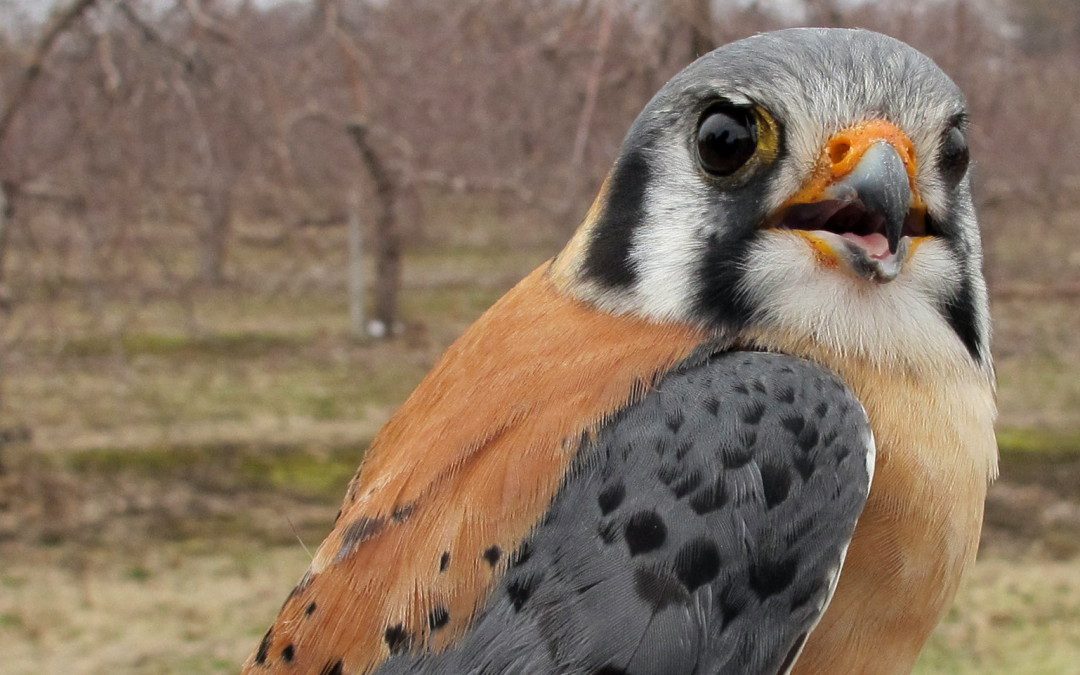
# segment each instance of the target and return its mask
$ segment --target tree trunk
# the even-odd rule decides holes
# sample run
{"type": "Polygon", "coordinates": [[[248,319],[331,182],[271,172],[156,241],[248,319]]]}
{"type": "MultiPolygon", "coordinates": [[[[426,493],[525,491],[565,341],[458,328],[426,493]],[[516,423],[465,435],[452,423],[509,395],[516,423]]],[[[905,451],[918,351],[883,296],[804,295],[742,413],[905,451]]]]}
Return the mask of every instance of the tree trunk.
{"type": "Polygon", "coordinates": [[[376,198],[380,205],[380,213],[374,229],[373,248],[375,257],[374,308],[373,336],[390,338],[397,332],[399,323],[398,308],[402,272],[401,255],[401,239],[396,216],[396,203],[397,193],[394,181],[367,138],[367,129],[363,123],[353,123],[348,125],[347,129],[374,184],[376,198]]]}
{"type": "Polygon", "coordinates": [[[205,191],[202,197],[205,218],[200,235],[199,274],[203,283],[212,286],[219,286],[224,281],[224,268],[227,250],[227,243],[232,217],[232,186],[218,185],[205,191]]]}
{"type": "Polygon", "coordinates": [[[690,57],[691,61],[713,50],[717,45],[713,33],[713,20],[712,9],[710,0],[695,0],[692,6],[690,19],[688,26],[690,33],[689,47],[691,52],[690,57]]]}
{"type": "Polygon", "coordinates": [[[349,304],[350,332],[354,338],[363,338],[366,334],[366,330],[364,313],[365,291],[363,260],[363,236],[359,200],[355,195],[350,197],[348,216],[348,246],[347,281],[349,304]]]}
{"type": "MultiPolygon", "coordinates": [[[[5,264],[10,238],[10,229],[12,216],[11,191],[10,186],[7,182],[0,180],[0,317],[5,317],[11,308],[5,281],[5,264]]],[[[7,357],[6,342],[6,336],[0,334],[0,412],[4,409],[6,404],[5,395],[5,390],[7,366],[5,362],[7,357]]],[[[0,427],[0,450],[5,443],[2,437],[7,431],[0,427]]]]}
{"type": "MultiPolygon", "coordinates": [[[[9,184],[0,180],[0,303],[4,300],[5,274],[5,265],[10,233],[9,229],[12,215],[12,206],[9,194],[9,184]]],[[[4,307],[0,304],[0,313],[4,307]]]]}

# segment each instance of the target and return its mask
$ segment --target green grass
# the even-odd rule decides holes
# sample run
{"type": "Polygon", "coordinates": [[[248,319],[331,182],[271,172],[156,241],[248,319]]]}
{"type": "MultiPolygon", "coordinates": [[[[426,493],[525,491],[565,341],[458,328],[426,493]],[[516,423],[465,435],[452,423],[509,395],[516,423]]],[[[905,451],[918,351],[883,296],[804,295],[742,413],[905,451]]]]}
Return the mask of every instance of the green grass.
{"type": "Polygon", "coordinates": [[[1008,428],[998,430],[997,437],[1000,451],[1006,458],[1021,460],[1024,455],[1057,456],[1064,458],[1080,456],[1080,431],[1050,431],[1039,429],[1008,428]]]}
{"type": "Polygon", "coordinates": [[[5,612],[6,613],[0,613],[0,629],[18,629],[23,627],[23,618],[17,614],[5,612]]]}
{"type": "MultiPolygon", "coordinates": [[[[202,445],[153,446],[135,450],[128,448],[94,448],[64,455],[62,463],[75,473],[95,473],[104,475],[127,471],[164,480],[173,479],[196,480],[200,478],[216,480],[245,489],[293,490],[299,496],[321,496],[330,484],[338,484],[341,478],[352,476],[370,439],[364,439],[354,443],[326,448],[292,444],[268,444],[214,443],[202,445]]],[[[998,436],[1002,456],[1009,461],[1037,461],[1041,464],[1058,456],[1068,459],[1080,455],[1080,435],[1014,429],[999,431],[998,436]]]]}
{"type": "Polygon", "coordinates": [[[113,355],[119,348],[127,357],[150,356],[184,358],[222,357],[231,358],[259,358],[267,356],[276,350],[295,349],[310,342],[310,336],[273,334],[256,332],[221,332],[210,335],[196,336],[177,334],[134,333],[124,335],[117,339],[111,339],[101,335],[80,337],[66,342],[60,350],[60,356],[81,358],[113,355]]]}
{"type": "Polygon", "coordinates": [[[317,448],[290,445],[252,446],[237,444],[212,444],[197,446],[152,447],[134,451],[130,449],[102,448],[81,451],[67,455],[63,458],[63,467],[77,475],[109,476],[121,480],[127,475],[161,482],[180,481],[203,490],[230,494],[259,491],[324,503],[336,503],[342,498],[345,485],[355,472],[367,441],[337,447],[317,448]]]}

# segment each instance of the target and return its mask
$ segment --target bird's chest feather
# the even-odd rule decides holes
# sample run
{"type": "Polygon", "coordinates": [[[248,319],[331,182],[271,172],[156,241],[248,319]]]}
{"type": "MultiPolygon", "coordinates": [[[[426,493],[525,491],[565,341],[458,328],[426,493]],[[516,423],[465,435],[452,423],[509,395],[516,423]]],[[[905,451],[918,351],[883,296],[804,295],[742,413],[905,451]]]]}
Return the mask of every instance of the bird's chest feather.
{"type": "Polygon", "coordinates": [[[992,388],[988,380],[973,369],[970,373],[935,374],[887,373],[850,363],[833,364],[865,406],[875,435],[878,456],[869,499],[853,538],[833,602],[810,639],[799,664],[799,672],[841,671],[845,672],[882,671],[882,663],[898,672],[909,672],[923,644],[953,599],[964,570],[974,559],[979,539],[987,484],[996,473],[996,443],[992,427],[995,411],[992,388]]]}

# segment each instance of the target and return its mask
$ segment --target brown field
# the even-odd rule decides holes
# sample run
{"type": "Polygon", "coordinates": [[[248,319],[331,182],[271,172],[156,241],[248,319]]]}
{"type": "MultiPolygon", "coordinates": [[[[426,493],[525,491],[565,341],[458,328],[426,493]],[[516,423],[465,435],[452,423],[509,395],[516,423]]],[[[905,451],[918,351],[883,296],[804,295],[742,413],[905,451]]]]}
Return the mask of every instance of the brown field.
{"type": "MultiPolygon", "coordinates": [[[[280,264],[273,252],[236,247],[231,284],[194,293],[188,308],[167,297],[133,306],[120,297],[91,304],[72,294],[21,310],[23,337],[6,377],[7,421],[33,431],[30,440],[0,448],[0,633],[4,672],[233,672],[266,626],[332,520],[338,499],[372,435],[453,338],[514,281],[554,250],[549,244],[522,249],[486,239],[413,252],[407,257],[404,301],[407,335],[391,344],[350,340],[335,242],[318,242],[322,274],[274,293],[251,293],[242,283],[247,272],[280,264]]],[[[1004,476],[992,493],[982,558],[920,663],[920,673],[1080,673],[1080,382],[1080,314],[1066,302],[1024,296],[995,303],[1004,476]]]]}

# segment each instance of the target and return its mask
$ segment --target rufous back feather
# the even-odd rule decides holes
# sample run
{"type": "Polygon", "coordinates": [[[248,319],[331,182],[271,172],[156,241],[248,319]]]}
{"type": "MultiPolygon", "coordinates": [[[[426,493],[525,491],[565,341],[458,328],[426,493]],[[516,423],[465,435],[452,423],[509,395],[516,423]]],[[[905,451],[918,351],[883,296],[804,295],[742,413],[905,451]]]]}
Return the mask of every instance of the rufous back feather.
{"type": "Polygon", "coordinates": [[[246,672],[290,665],[290,672],[319,672],[341,662],[345,672],[371,672],[391,654],[391,648],[442,647],[464,632],[512,554],[546,511],[582,441],[598,425],[644,392],[661,376],[707,339],[705,332],[684,325],[665,325],[600,312],[560,291],[549,277],[546,263],[506,294],[455,343],[376,437],[349,491],[334,529],[321,545],[308,572],[286,602],[258,653],[247,660],[246,672]]]}

